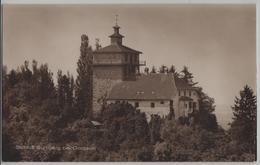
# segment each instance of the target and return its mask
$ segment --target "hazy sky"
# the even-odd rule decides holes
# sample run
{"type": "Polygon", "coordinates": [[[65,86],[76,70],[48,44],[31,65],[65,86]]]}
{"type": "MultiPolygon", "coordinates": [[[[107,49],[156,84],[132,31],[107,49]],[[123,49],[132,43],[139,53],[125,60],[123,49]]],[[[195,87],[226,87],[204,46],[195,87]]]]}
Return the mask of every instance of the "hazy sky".
{"type": "MultiPolygon", "coordinates": [[[[51,70],[55,73],[60,69],[76,74],[76,63],[79,56],[80,38],[81,34],[85,33],[89,36],[92,46],[96,38],[100,39],[102,46],[108,45],[110,41],[108,37],[113,31],[112,27],[115,23],[115,14],[119,15],[119,24],[121,27],[121,32],[125,37],[122,44],[143,52],[141,56],[141,60],[146,60],[148,66],[165,64],[169,66],[173,63],[179,71],[186,64],[195,77],[195,81],[199,81],[199,85],[203,87],[205,92],[215,99],[217,107],[226,106],[231,106],[235,97],[245,84],[250,85],[256,92],[256,12],[255,5],[171,5],[166,5],[96,5],[74,5],[60,6],[62,5],[18,6],[4,6],[4,41],[4,64],[11,68],[15,68],[23,63],[24,60],[30,60],[34,59],[42,63],[48,63],[51,70]]],[[[221,107],[216,109],[221,112],[221,107]]]]}

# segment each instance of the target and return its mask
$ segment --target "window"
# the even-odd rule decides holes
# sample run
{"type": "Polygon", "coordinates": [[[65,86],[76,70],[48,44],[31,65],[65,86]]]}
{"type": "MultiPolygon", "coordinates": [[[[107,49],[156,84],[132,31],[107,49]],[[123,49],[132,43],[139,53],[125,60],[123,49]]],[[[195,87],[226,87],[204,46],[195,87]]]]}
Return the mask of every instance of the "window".
{"type": "Polygon", "coordinates": [[[193,102],[193,109],[196,109],[197,105],[196,102],[193,102]]]}
{"type": "Polygon", "coordinates": [[[139,107],[139,102],[135,102],[135,107],[139,107]]]}
{"type": "Polygon", "coordinates": [[[186,96],[186,90],[184,90],[184,96],[186,96]]]}
{"type": "Polygon", "coordinates": [[[186,102],[185,104],[185,108],[187,108],[188,107],[186,102]]]}
{"type": "Polygon", "coordinates": [[[189,91],[189,95],[191,98],[191,91],[189,91]]]}
{"type": "Polygon", "coordinates": [[[164,104],[164,101],[160,101],[160,104],[164,104]]]}
{"type": "Polygon", "coordinates": [[[155,103],[153,101],[151,104],[151,108],[154,108],[155,107],[155,103]]]}
{"type": "Polygon", "coordinates": [[[191,110],[192,106],[192,102],[189,102],[189,107],[191,110]]]}
{"type": "Polygon", "coordinates": [[[181,96],[181,91],[179,89],[179,96],[181,96]]]}

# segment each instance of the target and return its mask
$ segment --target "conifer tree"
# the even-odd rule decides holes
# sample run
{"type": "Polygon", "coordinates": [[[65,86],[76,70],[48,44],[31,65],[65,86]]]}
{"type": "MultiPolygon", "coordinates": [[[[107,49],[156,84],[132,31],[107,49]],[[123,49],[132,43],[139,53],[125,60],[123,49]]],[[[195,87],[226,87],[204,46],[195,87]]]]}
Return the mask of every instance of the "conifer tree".
{"type": "Polygon", "coordinates": [[[73,89],[73,85],[71,81],[71,77],[69,73],[66,74],[68,75],[63,75],[61,70],[59,70],[57,76],[58,74],[58,86],[57,90],[58,98],[58,102],[60,106],[60,107],[64,107],[65,105],[71,107],[72,105],[73,89]]]}
{"type": "Polygon", "coordinates": [[[77,63],[77,71],[78,75],[76,80],[75,89],[76,105],[81,117],[91,117],[92,113],[92,63],[92,50],[90,46],[89,45],[89,41],[88,36],[84,34],[84,35],[81,36],[81,38],[80,57],[77,63]]]}
{"type": "Polygon", "coordinates": [[[214,99],[210,97],[205,93],[201,90],[203,89],[201,88],[198,89],[199,99],[199,108],[197,111],[196,109],[192,112],[191,116],[193,116],[195,120],[194,122],[201,127],[209,131],[217,131],[218,127],[217,119],[215,114],[213,113],[215,110],[215,103],[214,99]]]}
{"type": "Polygon", "coordinates": [[[256,97],[254,94],[252,89],[247,85],[246,85],[242,91],[240,93],[240,97],[236,97],[234,106],[232,107],[233,111],[234,119],[232,123],[231,124],[231,134],[234,140],[236,140],[241,144],[248,144],[248,150],[255,152],[256,148],[256,112],[257,108],[256,103],[256,97]]]}
{"type": "Polygon", "coordinates": [[[65,99],[64,98],[64,94],[62,80],[62,71],[60,70],[58,70],[57,75],[57,84],[58,82],[57,87],[57,97],[59,106],[62,107],[64,106],[65,99]]]}
{"type": "Polygon", "coordinates": [[[6,82],[7,86],[7,87],[11,87],[11,88],[15,86],[16,83],[17,85],[18,81],[18,75],[16,71],[12,69],[8,75],[7,76],[7,81],[6,79],[7,83],[6,82]]]}
{"type": "Polygon", "coordinates": [[[102,48],[102,47],[100,43],[100,39],[98,38],[96,38],[96,44],[95,42],[96,50],[98,50],[102,48]]]}
{"type": "Polygon", "coordinates": [[[52,98],[50,97],[55,97],[55,89],[54,85],[53,78],[52,79],[53,74],[49,69],[47,64],[44,64],[40,66],[39,71],[39,91],[41,99],[52,98]]]}
{"type": "Polygon", "coordinates": [[[168,73],[172,73],[174,76],[174,77],[178,78],[179,76],[179,74],[176,70],[174,65],[171,65],[170,69],[169,69],[168,73]]]}
{"type": "Polygon", "coordinates": [[[149,69],[150,68],[146,67],[145,66],[144,71],[147,75],[149,73],[149,69]]]}
{"type": "Polygon", "coordinates": [[[196,81],[194,84],[193,79],[194,77],[192,73],[190,72],[189,71],[187,66],[184,66],[183,70],[180,72],[183,74],[182,79],[187,83],[192,86],[196,85],[197,83],[196,81]]]}
{"type": "Polygon", "coordinates": [[[162,65],[159,70],[159,73],[166,73],[168,69],[167,68],[165,65],[162,65]]]}
{"type": "Polygon", "coordinates": [[[154,65],[151,70],[151,73],[156,73],[156,69],[154,65]]]}
{"type": "Polygon", "coordinates": [[[30,82],[32,77],[32,73],[30,69],[29,68],[29,61],[25,61],[24,63],[25,64],[21,66],[21,68],[22,80],[30,82]]]}

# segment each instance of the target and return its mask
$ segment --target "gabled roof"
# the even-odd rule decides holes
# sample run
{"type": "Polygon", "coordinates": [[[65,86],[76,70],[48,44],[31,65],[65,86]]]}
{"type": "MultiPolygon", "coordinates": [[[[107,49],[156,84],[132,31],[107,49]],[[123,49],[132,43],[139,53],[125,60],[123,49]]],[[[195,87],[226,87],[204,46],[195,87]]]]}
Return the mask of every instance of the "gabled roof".
{"type": "Polygon", "coordinates": [[[108,99],[109,100],[169,100],[173,98],[177,93],[177,91],[174,80],[173,76],[169,74],[150,74],[146,75],[142,74],[141,76],[137,77],[137,81],[124,81],[114,86],[109,94],[108,99]]]}
{"type": "Polygon", "coordinates": [[[123,45],[117,44],[112,44],[110,45],[105,47],[97,50],[93,52],[96,53],[123,53],[121,52],[126,53],[133,53],[138,54],[142,53],[142,52],[135,50],[123,45]]]}

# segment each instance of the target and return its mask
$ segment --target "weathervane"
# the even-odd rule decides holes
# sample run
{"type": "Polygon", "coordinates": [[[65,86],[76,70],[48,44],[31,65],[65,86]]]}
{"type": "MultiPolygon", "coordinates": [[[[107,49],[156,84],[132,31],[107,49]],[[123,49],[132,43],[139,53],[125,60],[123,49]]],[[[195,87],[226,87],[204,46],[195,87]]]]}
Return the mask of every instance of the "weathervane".
{"type": "Polygon", "coordinates": [[[118,14],[115,15],[115,20],[116,26],[118,26],[117,21],[118,23],[118,14]]]}

